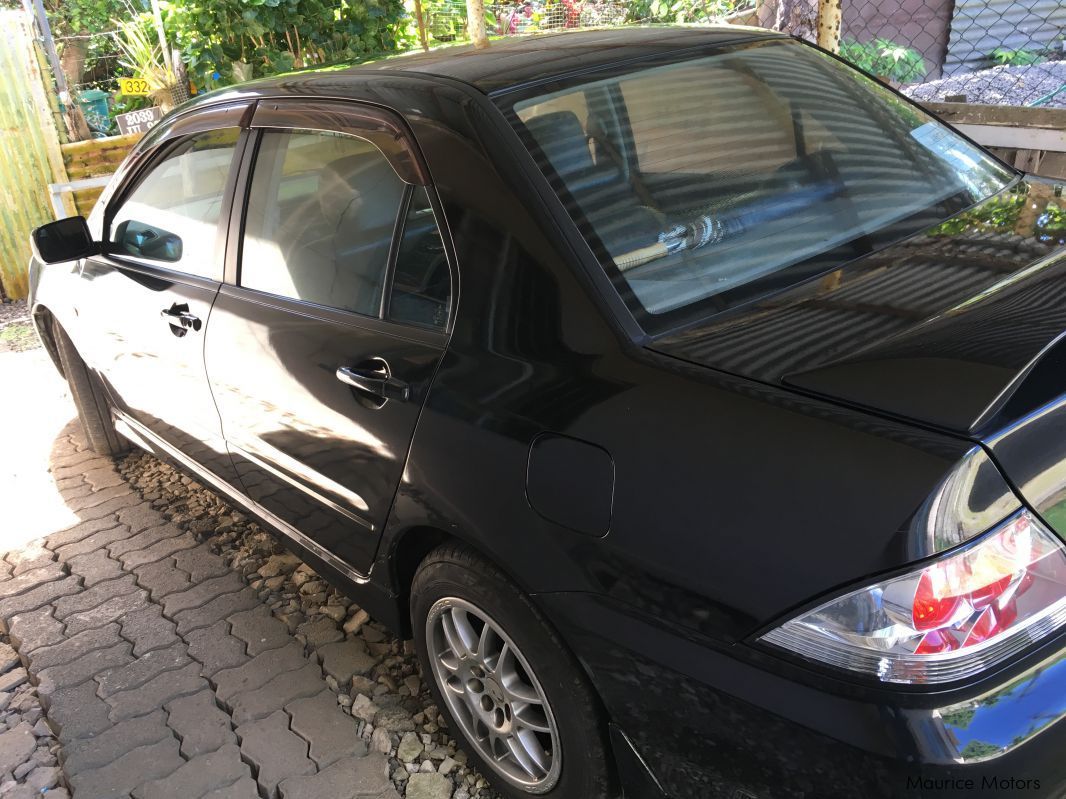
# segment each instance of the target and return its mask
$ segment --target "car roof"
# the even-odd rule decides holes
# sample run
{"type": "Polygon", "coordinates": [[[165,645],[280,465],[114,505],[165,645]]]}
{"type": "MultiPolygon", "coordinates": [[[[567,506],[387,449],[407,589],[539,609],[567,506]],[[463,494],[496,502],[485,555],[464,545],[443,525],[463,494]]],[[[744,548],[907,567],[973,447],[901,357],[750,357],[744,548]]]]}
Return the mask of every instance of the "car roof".
{"type": "MultiPolygon", "coordinates": [[[[398,72],[441,76],[465,82],[486,93],[498,93],[612,64],[683,50],[766,37],[783,35],[757,28],[724,24],[711,26],[675,26],[653,25],[580,30],[517,36],[496,40],[487,48],[479,49],[469,45],[440,47],[429,51],[392,56],[381,60],[341,69],[328,68],[332,82],[349,74],[354,78],[382,72],[398,72]]],[[[253,82],[256,90],[285,89],[294,76],[290,75],[253,82]]],[[[300,71],[300,76],[312,76],[316,70],[300,71]]]]}

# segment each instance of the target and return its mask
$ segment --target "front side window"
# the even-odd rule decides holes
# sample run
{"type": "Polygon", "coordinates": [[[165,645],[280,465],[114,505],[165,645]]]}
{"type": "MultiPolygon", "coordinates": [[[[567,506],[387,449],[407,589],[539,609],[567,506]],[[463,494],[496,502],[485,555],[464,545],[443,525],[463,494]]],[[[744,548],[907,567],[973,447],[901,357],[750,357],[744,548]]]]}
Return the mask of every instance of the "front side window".
{"type": "Polygon", "coordinates": [[[111,222],[109,240],[114,253],[142,259],[196,276],[218,279],[221,273],[221,257],[217,245],[219,224],[225,190],[240,132],[238,128],[227,128],[190,136],[173,146],[136,186],[115,213],[111,222]]]}
{"type": "Polygon", "coordinates": [[[543,170],[567,201],[568,209],[637,318],[653,332],[823,272],[928,227],[1005,188],[1015,176],[988,155],[883,86],[812,48],[781,40],[737,46],[687,61],[613,70],[609,77],[566,85],[549,93],[521,97],[505,108],[543,170]]]}
{"type": "Polygon", "coordinates": [[[263,131],[248,197],[242,247],[240,282],[242,286],[280,296],[370,316],[379,316],[391,244],[406,186],[380,151],[371,143],[350,135],[304,131],[263,131]]]}

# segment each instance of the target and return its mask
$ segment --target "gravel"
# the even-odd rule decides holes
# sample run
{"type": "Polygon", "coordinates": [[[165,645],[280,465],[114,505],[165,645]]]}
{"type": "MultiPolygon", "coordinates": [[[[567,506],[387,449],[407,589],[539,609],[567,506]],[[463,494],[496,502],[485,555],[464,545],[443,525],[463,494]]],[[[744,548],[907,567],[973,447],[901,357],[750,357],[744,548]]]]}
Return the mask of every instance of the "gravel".
{"type": "Polygon", "coordinates": [[[40,343],[30,321],[27,305],[25,300],[6,301],[0,302],[0,353],[12,351],[16,352],[23,351],[39,347],[40,343]]]}
{"type": "MultiPolygon", "coordinates": [[[[921,101],[943,101],[949,95],[965,95],[967,103],[1023,106],[1031,103],[1053,92],[1066,84],[1066,61],[1055,61],[1025,66],[998,66],[975,72],[950,77],[906,88],[902,90],[913,99],[921,101]]],[[[1052,99],[1045,103],[1044,107],[1066,108],[1066,91],[1062,91],[1052,99]]]]}
{"type": "Polygon", "coordinates": [[[175,523],[192,532],[246,579],[275,616],[287,624],[295,639],[322,662],[341,709],[352,716],[369,748],[389,756],[391,778],[399,794],[410,799],[500,799],[484,778],[467,765],[467,755],[458,747],[422,678],[412,642],[398,640],[369,616],[244,514],[189,477],[144,452],[127,455],[116,465],[132,487],[175,523]]]}
{"type": "Polygon", "coordinates": [[[57,759],[60,746],[46,723],[37,692],[6,636],[0,636],[0,672],[7,690],[0,692],[0,797],[7,799],[29,799],[47,791],[48,799],[70,799],[70,794],[62,784],[62,775],[57,759]]]}

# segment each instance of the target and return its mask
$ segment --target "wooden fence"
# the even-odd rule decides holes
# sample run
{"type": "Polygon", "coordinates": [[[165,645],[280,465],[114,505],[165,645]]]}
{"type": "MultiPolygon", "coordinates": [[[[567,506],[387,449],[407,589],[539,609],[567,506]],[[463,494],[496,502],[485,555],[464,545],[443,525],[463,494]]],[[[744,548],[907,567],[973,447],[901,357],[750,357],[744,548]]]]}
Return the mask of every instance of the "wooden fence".
{"type": "MultiPolygon", "coordinates": [[[[67,144],[62,146],[62,156],[67,177],[71,181],[110,175],[116,170],[131,148],[144,134],[130,134],[125,136],[117,136],[67,144]]],[[[104,187],[95,187],[76,190],[72,192],[76,214],[88,215],[104,187]]]]}
{"type": "Polygon", "coordinates": [[[47,185],[57,179],[62,167],[58,136],[49,113],[50,105],[40,71],[40,65],[25,14],[21,9],[0,9],[0,150],[0,294],[15,298],[24,297],[28,288],[26,269],[30,255],[29,235],[32,228],[52,219],[47,185]]]}

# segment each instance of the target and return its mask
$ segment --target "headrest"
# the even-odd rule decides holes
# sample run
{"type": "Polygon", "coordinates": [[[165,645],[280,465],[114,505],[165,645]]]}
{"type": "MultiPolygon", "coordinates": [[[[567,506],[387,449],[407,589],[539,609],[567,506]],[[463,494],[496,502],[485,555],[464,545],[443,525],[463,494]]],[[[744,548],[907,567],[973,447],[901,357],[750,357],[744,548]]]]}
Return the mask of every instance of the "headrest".
{"type": "Polygon", "coordinates": [[[327,164],[320,173],[317,196],[322,215],[333,224],[340,222],[342,218],[356,221],[359,228],[365,229],[388,223],[395,219],[403,184],[383,156],[375,150],[341,158],[327,164]],[[375,202],[366,202],[370,198],[376,198],[375,202]]]}
{"type": "Polygon", "coordinates": [[[560,176],[566,177],[575,173],[591,170],[594,166],[589,148],[586,134],[576,114],[571,111],[557,111],[543,114],[529,118],[524,124],[560,176]]]}

